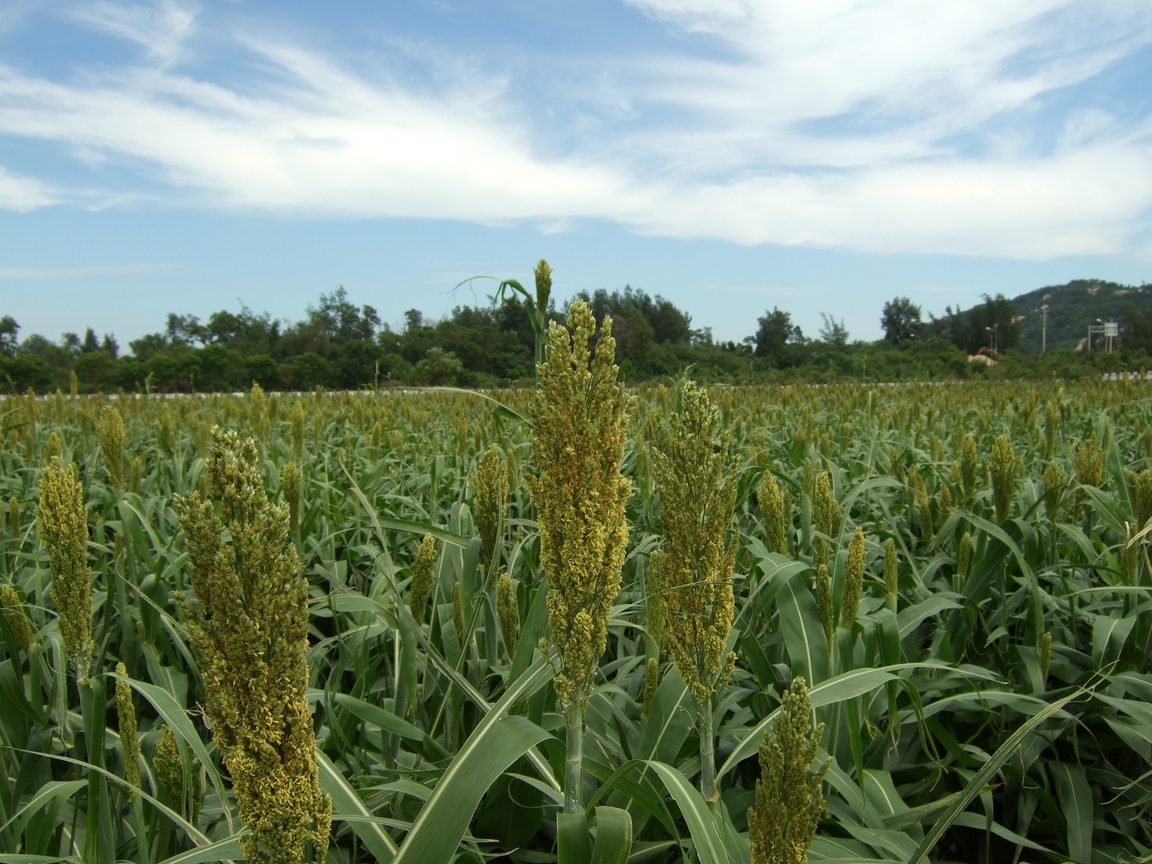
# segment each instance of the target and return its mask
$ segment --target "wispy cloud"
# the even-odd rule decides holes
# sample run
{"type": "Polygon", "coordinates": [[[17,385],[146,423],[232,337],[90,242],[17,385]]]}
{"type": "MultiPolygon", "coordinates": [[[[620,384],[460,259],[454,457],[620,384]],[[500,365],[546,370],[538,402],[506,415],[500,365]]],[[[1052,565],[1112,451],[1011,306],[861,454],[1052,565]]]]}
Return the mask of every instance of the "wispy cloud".
{"type": "Polygon", "coordinates": [[[177,62],[183,54],[185,42],[194,30],[198,7],[175,0],[164,0],[155,6],[118,4],[107,0],[98,0],[70,9],[67,16],[79,24],[140,45],[145,48],[150,59],[164,66],[177,62]]]}
{"type": "MultiPolygon", "coordinates": [[[[505,70],[488,73],[466,59],[438,66],[433,84],[418,89],[382,75],[357,74],[329,57],[284,41],[235,37],[234,46],[267,77],[240,82],[181,74],[171,68],[195,30],[195,8],[170,1],[151,7],[91,3],[74,14],[87,25],[146,46],[153,64],[64,81],[0,66],[0,134],[62,143],[128,166],[204,203],[310,214],[444,218],[490,223],[530,219],[552,232],[583,218],[611,220],[647,234],[738,242],[847,247],[876,252],[941,252],[1033,258],[1122,251],[1142,236],[1152,200],[1152,138],[1147,129],[1088,105],[1074,110],[1054,132],[1032,122],[1038,100],[1091,77],[1152,41],[1152,9],[1144,2],[1060,0],[883,0],[852,0],[815,4],[734,0],[631,0],[632,4],[686,37],[676,47],[590,74],[602,112],[594,132],[557,143],[505,70]],[[1020,120],[1012,136],[992,131],[988,124],[1006,117],[1020,120]]],[[[59,200],[44,187],[0,173],[0,207],[26,209],[59,200]]]]}
{"type": "Polygon", "coordinates": [[[143,275],[172,269],[170,265],[158,264],[129,264],[127,265],[103,265],[60,267],[0,267],[0,280],[25,280],[29,281],[111,277],[123,277],[143,275]]]}

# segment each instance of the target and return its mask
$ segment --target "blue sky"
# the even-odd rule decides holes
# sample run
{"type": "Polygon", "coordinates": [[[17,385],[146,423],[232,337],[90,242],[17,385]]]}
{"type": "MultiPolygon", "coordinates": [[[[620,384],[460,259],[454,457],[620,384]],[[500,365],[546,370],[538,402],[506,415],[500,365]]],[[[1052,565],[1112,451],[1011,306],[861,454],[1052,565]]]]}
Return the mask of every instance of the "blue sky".
{"type": "Polygon", "coordinates": [[[537,258],[553,263],[557,295],[629,285],[669,297],[724,340],[748,336],[765,310],[779,305],[814,336],[824,312],[843,319],[854,338],[877,338],[882,303],[905,294],[931,312],[1086,276],[1140,284],[1152,278],[1152,9],[1148,1],[968,0],[631,0],[357,3],[7,0],[0,10],[0,313],[15,316],[23,335],[94,329],[126,341],[162,327],[167,311],[206,315],[241,304],[290,320],[337,285],[396,325],[409,307],[436,319],[457,304],[485,302],[490,283],[451,290],[476,273],[527,280],[537,258]]]}

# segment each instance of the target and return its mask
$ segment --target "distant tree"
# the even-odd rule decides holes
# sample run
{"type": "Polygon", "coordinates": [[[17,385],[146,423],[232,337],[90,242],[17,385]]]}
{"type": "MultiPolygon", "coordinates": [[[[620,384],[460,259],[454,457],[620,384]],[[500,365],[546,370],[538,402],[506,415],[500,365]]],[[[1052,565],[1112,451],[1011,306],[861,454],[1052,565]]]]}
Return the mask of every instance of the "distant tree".
{"type": "Polygon", "coordinates": [[[829,313],[820,313],[823,323],[819,332],[820,340],[830,347],[837,349],[845,348],[848,344],[849,334],[841,318],[839,323],[829,313]]]}
{"type": "Polygon", "coordinates": [[[995,346],[1001,353],[1016,346],[1019,340],[1019,328],[1015,306],[1002,293],[993,297],[983,294],[984,303],[968,310],[967,317],[969,323],[968,338],[966,348],[970,354],[976,353],[982,346],[991,345],[993,332],[995,336],[995,346]]]}
{"type": "Polygon", "coordinates": [[[778,365],[788,344],[802,343],[804,339],[801,328],[793,323],[790,313],[775,308],[758,319],[758,330],[753,339],[756,356],[770,358],[778,365]]]}
{"type": "Polygon", "coordinates": [[[1136,304],[1128,301],[1122,316],[1121,342],[1124,348],[1132,350],[1143,350],[1152,355],[1152,320],[1142,312],[1136,304]]]}
{"type": "Polygon", "coordinates": [[[898,343],[904,340],[918,336],[921,329],[921,309],[906,297],[896,297],[884,305],[880,322],[885,334],[884,338],[893,343],[898,343]]]}
{"type": "Polygon", "coordinates": [[[20,328],[18,324],[11,316],[6,315],[0,318],[0,354],[8,356],[12,356],[16,354],[18,343],[18,333],[20,328]]]}
{"type": "Polygon", "coordinates": [[[105,334],[100,345],[100,350],[109,354],[114,361],[119,357],[119,346],[115,338],[112,334],[105,334]]]}
{"type": "Polygon", "coordinates": [[[89,353],[100,350],[100,344],[95,332],[90,326],[86,330],[84,338],[80,349],[81,353],[89,353]]]}
{"type": "Polygon", "coordinates": [[[459,358],[451,351],[446,352],[435,346],[429,351],[425,357],[416,364],[412,371],[412,376],[416,383],[435,386],[450,385],[460,385],[466,383],[467,373],[459,358]]]}
{"type": "Polygon", "coordinates": [[[423,316],[421,311],[413,308],[408,310],[404,313],[405,321],[405,331],[411,331],[418,330],[424,326],[423,316]]]}
{"type": "Polygon", "coordinates": [[[34,333],[21,340],[17,348],[17,353],[24,354],[42,356],[46,355],[55,347],[51,341],[46,337],[38,333],[34,333]]]}
{"type": "Polygon", "coordinates": [[[80,352],[81,344],[81,339],[76,333],[70,332],[65,332],[61,337],[60,346],[64,351],[70,354],[76,354],[80,352]]]}

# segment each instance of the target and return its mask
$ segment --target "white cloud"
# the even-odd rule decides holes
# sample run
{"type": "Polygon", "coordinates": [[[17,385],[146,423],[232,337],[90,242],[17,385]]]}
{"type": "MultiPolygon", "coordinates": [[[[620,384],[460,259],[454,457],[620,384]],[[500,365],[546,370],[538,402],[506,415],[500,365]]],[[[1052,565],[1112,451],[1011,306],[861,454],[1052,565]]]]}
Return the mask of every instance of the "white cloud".
{"type": "Polygon", "coordinates": [[[184,43],[194,30],[198,7],[173,0],[163,0],[156,6],[126,5],[101,0],[69,9],[68,17],[82,25],[140,45],[145,48],[152,60],[166,66],[177,62],[182,56],[184,43]]]}
{"type": "MultiPolygon", "coordinates": [[[[211,205],[323,214],[461,219],[491,224],[527,218],[554,232],[581,218],[609,219],[649,234],[758,243],[846,247],[877,252],[940,252],[1034,258],[1122,251],[1141,235],[1152,199],[1152,152],[1148,131],[1086,105],[1038,146],[1029,116],[1037,97],[1090,77],[1152,38],[1152,7],[1121,0],[1088,3],[1054,0],[884,0],[843,0],[814,4],[728,0],[631,0],[650,14],[689,34],[677,56],[652,57],[591,73],[605,115],[593,138],[556,141],[515,98],[514,81],[464,58],[439,66],[434,84],[421,91],[388,78],[355,74],[323,56],[280,41],[241,39],[238,45],[268,75],[242,86],[171,71],[194,27],[195,9],[170,1],[159,7],[119,7],[103,1],[83,7],[84,23],[147,46],[156,65],[62,83],[0,66],[0,134],[64,143],[89,163],[116,162],[211,205]],[[981,128],[991,117],[1019,115],[1023,131],[993,136],[981,128]],[[960,132],[980,139],[982,152],[960,150],[950,139],[960,132]]],[[[0,174],[0,206],[39,207],[60,197],[34,182],[0,174]]]]}
{"type": "Polygon", "coordinates": [[[34,179],[16,176],[0,168],[0,209],[27,212],[57,203],[59,200],[56,194],[44,184],[34,179]]]}

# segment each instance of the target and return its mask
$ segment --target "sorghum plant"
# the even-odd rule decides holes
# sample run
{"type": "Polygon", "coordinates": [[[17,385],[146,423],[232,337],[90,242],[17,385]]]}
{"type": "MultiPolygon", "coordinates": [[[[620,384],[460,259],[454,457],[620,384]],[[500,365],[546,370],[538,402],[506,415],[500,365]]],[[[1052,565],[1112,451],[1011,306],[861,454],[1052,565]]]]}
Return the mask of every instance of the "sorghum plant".
{"type": "Polygon", "coordinates": [[[41,538],[48,550],[52,580],[51,594],[58,616],[58,624],[66,653],[74,673],[80,679],[87,678],[93,649],[91,606],[91,584],[93,576],[87,558],[88,526],[83,493],[73,462],[66,469],[57,455],[44,466],[40,481],[38,518],[41,538]]]}
{"type": "Polygon", "coordinates": [[[594,352],[589,345],[595,334],[595,323],[587,303],[575,301],[568,311],[568,329],[552,321],[543,364],[538,364],[538,387],[529,410],[538,475],[525,478],[538,514],[541,564],[549,581],[548,605],[551,639],[560,654],[564,669],[554,682],[566,717],[565,813],[579,813],[584,712],[599,661],[606,647],[608,616],[621,584],[621,573],[628,536],[625,507],[632,483],[620,474],[629,400],[617,378],[610,318],[605,317],[594,352]]]}
{"type": "Polygon", "coordinates": [[[680,389],[680,410],[671,412],[667,421],[662,423],[653,455],[654,474],[661,504],[662,548],[651,555],[650,574],[663,595],[667,621],[667,638],[676,667],[697,703],[701,761],[701,791],[706,801],[716,797],[712,697],[715,690],[723,687],[736,659],[725,651],[734,614],[732,578],[735,550],[728,537],[735,506],[735,483],[727,471],[729,437],[719,432],[719,412],[695,382],[685,382],[680,389]]]}
{"type": "Polygon", "coordinates": [[[270,503],[263,485],[255,442],[213,427],[207,484],[219,511],[197,491],[176,498],[176,509],[186,536],[191,581],[197,604],[183,604],[193,652],[202,670],[206,691],[205,713],[232,780],[240,817],[253,833],[240,841],[248,860],[270,864],[293,864],[304,861],[309,844],[317,861],[324,861],[330,827],[331,802],[319,787],[312,718],[305,695],[308,682],[307,651],[308,594],[296,550],[288,535],[288,507],[270,503]]]}

